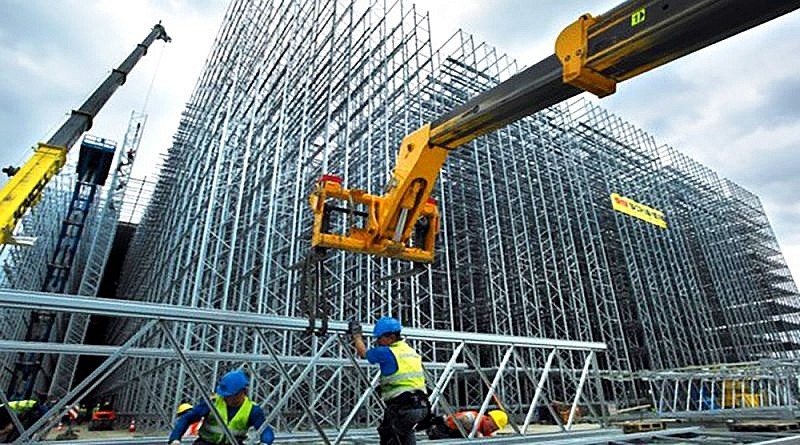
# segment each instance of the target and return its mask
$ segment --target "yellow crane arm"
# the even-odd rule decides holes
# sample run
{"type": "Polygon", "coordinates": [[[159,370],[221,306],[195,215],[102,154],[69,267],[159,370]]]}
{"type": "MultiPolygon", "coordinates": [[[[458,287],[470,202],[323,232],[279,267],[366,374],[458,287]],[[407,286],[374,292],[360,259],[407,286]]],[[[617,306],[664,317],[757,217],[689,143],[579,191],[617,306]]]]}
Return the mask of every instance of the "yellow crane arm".
{"type": "Polygon", "coordinates": [[[0,244],[9,244],[15,242],[11,235],[19,219],[24,215],[27,210],[37,204],[41,198],[43,188],[49,181],[61,168],[66,161],[66,150],[62,147],[40,144],[31,158],[13,176],[0,192],[0,240],[0,244]]]}
{"type": "Polygon", "coordinates": [[[312,234],[312,247],[327,247],[415,261],[431,262],[434,257],[434,238],[439,226],[439,211],[429,197],[448,152],[478,137],[585,91],[604,97],[615,92],[618,83],[799,8],[800,0],[630,0],[597,17],[585,13],[564,29],[555,41],[555,53],[500,84],[484,92],[404,138],[399,149],[396,166],[386,192],[382,196],[370,195],[363,191],[343,189],[338,178],[327,175],[320,180],[310,199],[315,218],[312,234]],[[349,216],[343,232],[334,233],[330,220],[334,211],[349,216]],[[338,207],[326,201],[345,200],[349,206],[338,207]],[[355,215],[364,217],[362,224],[349,224],[355,215]]]}
{"type": "Polygon", "coordinates": [[[77,110],[73,110],[70,116],[46,143],[40,143],[34,153],[29,159],[0,190],[0,244],[10,244],[17,243],[12,233],[25,212],[40,201],[43,189],[52,177],[58,173],[66,160],[66,154],[83,133],[92,127],[92,120],[120,85],[124,84],[128,73],[145,54],[152,43],[158,39],[168,42],[171,40],[161,23],[155,25],[149,34],[105,80],[77,110]]]}

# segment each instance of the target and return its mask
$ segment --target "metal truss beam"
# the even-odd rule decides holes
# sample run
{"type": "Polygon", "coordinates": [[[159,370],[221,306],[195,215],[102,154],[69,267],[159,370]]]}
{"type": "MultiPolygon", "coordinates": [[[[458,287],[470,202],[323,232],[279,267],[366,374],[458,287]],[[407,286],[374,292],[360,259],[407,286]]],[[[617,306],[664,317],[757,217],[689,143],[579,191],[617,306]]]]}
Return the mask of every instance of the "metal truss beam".
{"type": "MultiPolygon", "coordinates": [[[[180,306],[77,296],[78,295],[53,294],[5,289],[0,289],[0,307],[20,309],[35,309],[58,312],[75,312],[114,317],[164,320],[225,325],[244,326],[267,329],[293,331],[305,331],[308,324],[306,320],[301,318],[209,309],[203,309],[180,306]]],[[[603,351],[607,348],[604,343],[560,340],[454,331],[436,331],[427,329],[407,328],[402,331],[405,338],[417,340],[463,342],[488,345],[511,344],[524,347],[603,351]]],[[[347,332],[347,321],[330,321],[328,327],[330,333],[343,334],[347,332]]],[[[365,333],[371,333],[373,325],[366,325],[364,329],[365,333]]]]}

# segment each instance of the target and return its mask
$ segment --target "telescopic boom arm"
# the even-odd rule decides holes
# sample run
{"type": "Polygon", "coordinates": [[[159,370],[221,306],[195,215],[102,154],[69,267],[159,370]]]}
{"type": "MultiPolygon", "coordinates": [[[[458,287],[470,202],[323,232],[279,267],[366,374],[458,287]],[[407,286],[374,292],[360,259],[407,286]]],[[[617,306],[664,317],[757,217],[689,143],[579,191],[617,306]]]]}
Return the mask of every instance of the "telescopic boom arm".
{"type": "Polygon", "coordinates": [[[449,151],[485,134],[585,91],[603,97],[614,93],[618,83],[799,8],[800,0],[629,0],[597,17],[585,13],[562,31],[555,42],[555,53],[405,137],[401,144],[395,169],[385,194],[380,196],[342,188],[340,179],[329,174],[322,177],[310,198],[315,220],[312,235],[312,247],[327,247],[428,263],[433,260],[435,236],[439,226],[439,216],[436,204],[430,197],[434,184],[449,151]],[[349,225],[343,233],[331,233],[330,214],[337,211],[367,218],[361,225],[349,225]],[[329,198],[348,202],[347,208],[326,205],[329,198]],[[359,205],[367,211],[353,211],[354,205],[359,205]]]}

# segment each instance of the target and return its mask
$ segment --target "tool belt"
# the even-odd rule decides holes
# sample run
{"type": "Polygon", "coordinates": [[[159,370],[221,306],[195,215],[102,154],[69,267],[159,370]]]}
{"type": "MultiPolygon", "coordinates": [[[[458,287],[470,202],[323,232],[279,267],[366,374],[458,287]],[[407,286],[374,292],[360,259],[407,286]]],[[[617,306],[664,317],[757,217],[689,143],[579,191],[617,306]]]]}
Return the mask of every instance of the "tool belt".
{"type": "Polygon", "coordinates": [[[430,405],[426,394],[421,391],[415,391],[411,392],[402,393],[396,397],[387,401],[386,405],[394,408],[403,407],[413,408],[420,407],[426,407],[430,405]]]}

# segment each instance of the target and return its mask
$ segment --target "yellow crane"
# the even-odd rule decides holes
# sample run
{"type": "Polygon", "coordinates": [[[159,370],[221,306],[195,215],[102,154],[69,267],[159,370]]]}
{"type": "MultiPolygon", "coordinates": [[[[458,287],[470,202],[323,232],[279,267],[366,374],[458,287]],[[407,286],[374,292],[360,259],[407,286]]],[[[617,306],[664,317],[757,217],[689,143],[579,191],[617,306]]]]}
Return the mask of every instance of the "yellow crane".
{"type": "Polygon", "coordinates": [[[392,177],[383,195],[372,195],[363,190],[342,188],[341,179],[332,175],[323,175],[309,199],[314,216],[311,244],[315,248],[331,248],[421,262],[433,262],[435,239],[439,226],[439,214],[436,202],[430,198],[434,184],[449,152],[478,137],[585,91],[603,97],[614,93],[618,83],[792,11],[800,7],[800,0],[629,0],[596,17],[586,13],[562,30],[555,42],[555,53],[406,136],[401,143],[392,177]],[[338,232],[328,223],[332,212],[342,212],[348,216],[346,227],[338,232]]]}
{"type": "Polygon", "coordinates": [[[44,187],[60,170],[66,161],[66,154],[84,132],[91,128],[93,119],[119,86],[124,83],[128,74],[136,64],[145,54],[153,42],[159,39],[167,42],[171,40],[161,23],[155,25],[148,35],[130,54],[104,81],[78,109],[72,111],[70,116],[46,143],[39,143],[34,153],[20,169],[3,169],[13,176],[0,191],[0,244],[18,244],[18,240],[12,235],[18,222],[28,210],[40,201],[44,187]]]}

